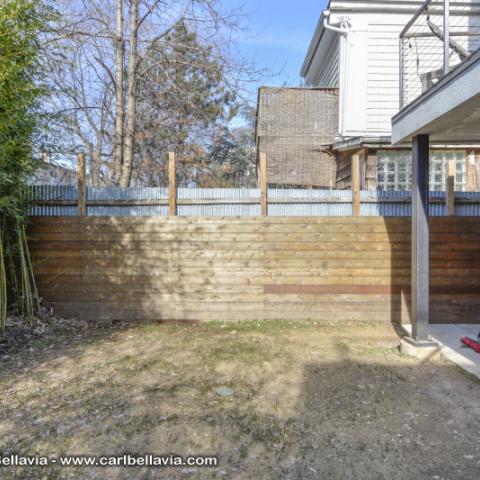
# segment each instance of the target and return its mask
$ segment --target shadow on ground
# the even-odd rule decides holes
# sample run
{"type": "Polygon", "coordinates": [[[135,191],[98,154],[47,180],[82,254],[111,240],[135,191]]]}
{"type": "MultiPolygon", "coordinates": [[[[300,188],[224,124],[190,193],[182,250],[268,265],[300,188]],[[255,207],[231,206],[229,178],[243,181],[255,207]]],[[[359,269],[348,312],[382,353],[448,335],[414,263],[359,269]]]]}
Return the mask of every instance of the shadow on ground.
{"type": "Polygon", "coordinates": [[[423,364],[399,356],[396,347],[398,339],[390,327],[366,325],[329,327],[304,323],[268,322],[230,325],[132,325],[129,329],[86,333],[71,341],[59,338],[13,356],[2,364],[1,381],[3,404],[0,414],[0,450],[3,455],[14,453],[99,454],[143,453],[193,455],[218,455],[219,467],[211,469],[180,468],[164,470],[140,468],[110,468],[5,470],[3,478],[157,478],[368,479],[475,478],[480,466],[480,415],[480,384],[444,362],[423,364]],[[233,388],[234,395],[222,398],[215,390],[224,385],[233,388]]]}

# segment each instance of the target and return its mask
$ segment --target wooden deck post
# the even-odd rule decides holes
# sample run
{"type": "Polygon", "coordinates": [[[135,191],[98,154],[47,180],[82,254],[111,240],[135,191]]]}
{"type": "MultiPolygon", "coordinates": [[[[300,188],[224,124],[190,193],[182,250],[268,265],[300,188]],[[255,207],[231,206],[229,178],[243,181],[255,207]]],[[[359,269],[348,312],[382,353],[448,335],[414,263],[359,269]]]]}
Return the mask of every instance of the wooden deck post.
{"type": "Polygon", "coordinates": [[[455,160],[449,160],[447,170],[446,198],[447,216],[455,216],[455,184],[456,164],[455,160]]]}
{"type": "Polygon", "coordinates": [[[175,152],[168,152],[168,165],[169,187],[169,216],[177,216],[177,196],[176,179],[176,175],[175,152]]]}
{"type": "Polygon", "coordinates": [[[86,169],[85,154],[80,152],[77,156],[77,195],[78,211],[78,215],[83,216],[87,216],[86,199],[86,169]]]}
{"type": "Polygon", "coordinates": [[[352,199],[352,216],[360,216],[360,157],[357,153],[352,156],[351,169],[351,177],[352,199]]]}
{"type": "Polygon", "coordinates": [[[262,152],[260,154],[260,179],[261,201],[261,216],[268,216],[268,193],[267,170],[267,158],[266,153],[262,152]]]}
{"type": "Polygon", "coordinates": [[[411,268],[412,280],[411,290],[412,320],[412,339],[417,342],[428,342],[429,310],[429,135],[423,134],[413,137],[412,142],[412,242],[411,268]]]}

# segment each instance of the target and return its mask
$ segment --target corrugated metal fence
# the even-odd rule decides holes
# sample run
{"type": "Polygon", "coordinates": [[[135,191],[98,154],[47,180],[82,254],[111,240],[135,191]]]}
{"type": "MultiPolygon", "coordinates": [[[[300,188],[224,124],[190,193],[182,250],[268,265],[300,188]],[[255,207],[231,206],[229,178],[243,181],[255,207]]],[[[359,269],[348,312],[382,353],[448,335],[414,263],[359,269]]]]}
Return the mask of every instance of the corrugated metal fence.
{"type": "MultiPolygon", "coordinates": [[[[93,216],[168,216],[168,188],[138,187],[129,188],[107,187],[88,187],[87,192],[87,214],[93,216]]],[[[217,216],[260,216],[260,189],[202,188],[179,188],[177,195],[177,216],[198,216],[202,217],[217,216]]],[[[268,189],[268,216],[352,216],[352,192],[348,190],[268,189]]],[[[33,203],[30,216],[74,216],[78,214],[77,201],[77,187],[61,185],[31,186],[27,192],[33,203]]],[[[360,214],[364,216],[409,216],[411,212],[410,192],[376,191],[362,191],[360,214]]],[[[461,216],[480,216],[480,192],[457,192],[455,214],[461,216]]],[[[430,216],[446,216],[445,192],[431,192],[430,216]]]]}

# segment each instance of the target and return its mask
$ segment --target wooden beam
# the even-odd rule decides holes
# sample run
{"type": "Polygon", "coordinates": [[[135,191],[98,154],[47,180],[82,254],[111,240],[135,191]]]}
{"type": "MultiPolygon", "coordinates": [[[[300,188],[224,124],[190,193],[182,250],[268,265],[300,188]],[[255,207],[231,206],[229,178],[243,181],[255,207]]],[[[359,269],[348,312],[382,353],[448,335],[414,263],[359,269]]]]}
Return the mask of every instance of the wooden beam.
{"type": "Polygon", "coordinates": [[[261,216],[268,216],[268,194],[267,171],[267,157],[265,152],[260,152],[260,179],[261,201],[261,216]]]}
{"type": "Polygon", "coordinates": [[[169,186],[169,216],[177,216],[177,198],[176,177],[175,152],[168,152],[168,164],[169,186]]]}
{"type": "Polygon", "coordinates": [[[360,157],[357,153],[352,156],[351,173],[352,197],[352,216],[360,216],[360,157]]]}
{"type": "Polygon", "coordinates": [[[447,215],[449,216],[455,216],[455,184],[456,164],[455,160],[448,160],[447,173],[446,197],[446,201],[447,215]]]}
{"type": "Polygon", "coordinates": [[[365,189],[371,191],[377,191],[377,150],[367,150],[365,172],[365,189]]]}
{"type": "Polygon", "coordinates": [[[412,138],[412,244],[411,248],[412,296],[411,300],[412,334],[413,340],[420,342],[428,340],[429,311],[429,135],[419,135],[412,138]]]}
{"type": "Polygon", "coordinates": [[[475,167],[476,158],[475,157],[475,149],[470,149],[466,151],[466,163],[467,185],[467,192],[476,191],[475,167]]]}
{"type": "Polygon", "coordinates": [[[77,156],[77,192],[78,214],[82,216],[87,215],[86,200],[86,169],[85,154],[80,152],[77,156]]]}

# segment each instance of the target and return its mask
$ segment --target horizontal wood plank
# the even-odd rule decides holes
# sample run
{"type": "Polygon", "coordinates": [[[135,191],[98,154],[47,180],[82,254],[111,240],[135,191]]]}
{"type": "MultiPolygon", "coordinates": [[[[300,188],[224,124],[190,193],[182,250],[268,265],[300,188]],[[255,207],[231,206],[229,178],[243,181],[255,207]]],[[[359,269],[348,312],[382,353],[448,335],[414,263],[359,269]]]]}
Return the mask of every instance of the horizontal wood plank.
{"type": "MultiPolygon", "coordinates": [[[[47,302],[53,302],[58,313],[92,321],[115,320],[219,320],[304,319],[332,321],[342,320],[409,321],[410,295],[410,218],[355,217],[203,217],[37,217],[32,222],[29,233],[39,291],[47,302]]],[[[476,217],[430,218],[431,240],[430,269],[432,321],[470,322],[478,319],[480,307],[480,223],[476,217]]]]}

